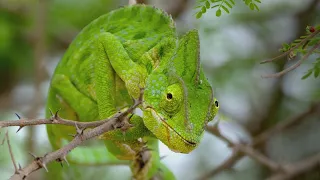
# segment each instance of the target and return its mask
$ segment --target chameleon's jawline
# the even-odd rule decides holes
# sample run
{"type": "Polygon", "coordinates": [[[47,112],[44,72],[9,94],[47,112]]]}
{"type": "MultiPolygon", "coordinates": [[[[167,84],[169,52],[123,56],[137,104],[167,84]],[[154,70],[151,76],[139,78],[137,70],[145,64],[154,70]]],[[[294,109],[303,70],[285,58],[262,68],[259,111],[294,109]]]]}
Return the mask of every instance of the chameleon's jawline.
{"type": "Polygon", "coordinates": [[[197,146],[197,143],[190,141],[186,139],[182,136],[165,121],[153,108],[149,106],[150,107],[145,108],[148,109],[149,109],[155,113],[153,114],[156,114],[158,119],[160,119],[163,124],[168,127],[174,132],[187,144],[191,146],[197,146]]]}

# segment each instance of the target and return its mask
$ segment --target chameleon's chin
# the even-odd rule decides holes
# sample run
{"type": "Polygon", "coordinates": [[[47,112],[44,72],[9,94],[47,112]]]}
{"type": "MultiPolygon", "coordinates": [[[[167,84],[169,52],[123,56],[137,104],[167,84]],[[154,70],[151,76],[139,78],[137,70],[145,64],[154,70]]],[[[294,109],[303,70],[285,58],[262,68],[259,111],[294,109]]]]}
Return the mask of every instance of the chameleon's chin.
{"type": "Polygon", "coordinates": [[[167,123],[165,119],[152,108],[148,107],[149,108],[146,108],[143,115],[145,120],[144,121],[146,127],[162,142],[168,146],[168,148],[175,152],[184,153],[188,153],[195,149],[198,144],[197,142],[192,142],[194,141],[189,140],[181,135],[173,128],[167,123]]]}

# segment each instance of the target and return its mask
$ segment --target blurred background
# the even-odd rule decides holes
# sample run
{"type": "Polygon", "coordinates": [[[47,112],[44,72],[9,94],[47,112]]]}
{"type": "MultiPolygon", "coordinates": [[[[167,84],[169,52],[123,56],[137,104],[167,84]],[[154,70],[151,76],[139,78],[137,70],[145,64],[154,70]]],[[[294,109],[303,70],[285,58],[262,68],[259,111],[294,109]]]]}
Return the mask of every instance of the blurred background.
{"type": "MultiPolygon", "coordinates": [[[[298,68],[282,77],[275,79],[261,78],[261,75],[277,72],[293,64],[300,56],[289,62],[286,57],[276,63],[260,64],[262,60],[279,55],[279,49],[284,42],[288,43],[304,34],[307,25],[315,25],[320,23],[320,0],[261,0],[260,12],[252,11],[239,0],[229,14],[223,13],[221,17],[215,17],[215,10],[209,10],[199,19],[195,18],[195,0],[148,0],[144,2],[166,10],[175,19],[179,36],[193,28],[199,29],[201,45],[201,61],[207,76],[214,87],[216,96],[221,104],[220,111],[225,117],[225,124],[221,126],[222,132],[236,140],[250,141],[251,137],[280,122],[307,110],[311,104],[320,101],[320,80],[311,76],[304,80],[300,80],[317,57],[311,56],[298,68]]],[[[94,19],[114,9],[128,4],[128,0],[42,0],[0,0],[0,120],[16,120],[15,112],[23,117],[44,118],[44,106],[50,78],[56,65],[72,40],[82,28],[94,19]]],[[[277,162],[295,162],[320,151],[320,113],[316,113],[304,118],[303,122],[295,125],[273,136],[260,147],[261,151],[277,162]]],[[[189,154],[180,154],[172,152],[164,145],[160,145],[164,163],[172,170],[178,179],[195,179],[215,168],[229,156],[231,151],[224,142],[206,132],[199,148],[189,154]]],[[[49,167],[50,174],[40,169],[27,179],[102,179],[130,179],[129,167],[124,166],[99,166],[89,167],[83,166],[63,167],[63,172],[58,162],[49,167]]],[[[8,128],[14,155],[23,168],[31,160],[28,151],[40,156],[51,150],[47,137],[45,126],[25,127],[16,134],[17,127],[8,128]]],[[[270,176],[270,171],[246,156],[232,168],[217,175],[211,179],[224,180],[260,180],[270,176]]],[[[15,172],[10,159],[7,145],[1,145],[0,150],[0,179],[7,179],[15,172]]],[[[296,179],[320,179],[320,168],[296,179]]],[[[1,130],[0,141],[4,136],[6,130],[1,130]]]]}

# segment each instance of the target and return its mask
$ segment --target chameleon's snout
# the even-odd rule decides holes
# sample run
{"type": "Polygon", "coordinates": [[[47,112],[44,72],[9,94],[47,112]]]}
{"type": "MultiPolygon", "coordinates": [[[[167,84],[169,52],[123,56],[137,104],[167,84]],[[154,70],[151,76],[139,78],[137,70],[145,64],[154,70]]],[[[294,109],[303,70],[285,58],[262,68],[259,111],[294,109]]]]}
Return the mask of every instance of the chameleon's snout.
{"type": "Polygon", "coordinates": [[[145,109],[144,115],[144,119],[148,119],[148,121],[144,121],[147,128],[160,140],[169,147],[172,151],[182,153],[188,153],[195,149],[198,144],[198,142],[185,138],[172,127],[170,126],[162,115],[157,113],[153,108],[149,107],[145,109]]]}

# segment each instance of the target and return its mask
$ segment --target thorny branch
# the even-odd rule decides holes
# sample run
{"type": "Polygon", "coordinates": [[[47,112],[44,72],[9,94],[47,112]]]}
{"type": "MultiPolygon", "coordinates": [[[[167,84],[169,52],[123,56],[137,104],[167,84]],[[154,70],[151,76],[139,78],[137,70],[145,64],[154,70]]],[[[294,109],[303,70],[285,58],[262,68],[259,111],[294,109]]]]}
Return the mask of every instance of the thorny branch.
{"type": "Polygon", "coordinates": [[[200,177],[199,179],[208,179],[213,176],[225,170],[230,169],[244,156],[248,156],[254,159],[261,164],[267,167],[276,174],[267,180],[282,180],[289,179],[296,176],[313,169],[320,164],[320,153],[313,156],[305,160],[296,163],[290,164],[280,164],[275,162],[258,151],[254,149],[262,143],[266,141],[276,133],[299,123],[306,119],[308,117],[317,113],[320,113],[320,102],[313,104],[308,110],[294,117],[279,123],[273,127],[270,128],[255,137],[252,144],[234,143],[230,140],[222,135],[222,134],[218,128],[218,126],[207,126],[206,130],[212,134],[218,137],[223,141],[227,143],[233,150],[231,156],[228,158],[220,165],[216,168],[200,177]]]}
{"type": "MultiPolygon", "coordinates": [[[[66,161],[66,157],[69,152],[83,143],[83,142],[103,134],[116,128],[120,129],[129,124],[128,120],[127,115],[133,112],[134,109],[139,106],[142,102],[143,93],[143,89],[141,89],[140,97],[136,100],[133,106],[132,106],[124,112],[120,112],[108,119],[94,122],[89,124],[84,123],[79,123],[74,121],[61,119],[56,112],[52,118],[48,119],[32,120],[21,119],[16,121],[17,123],[9,123],[9,121],[0,121],[0,127],[17,126],[26,126],[44,124],[60,124],[72,126],[76,127],[77,133],[72,141],[58,150],[48,153],[42,157],[36,157],[34,154],[34,161],[33,161],[25,167],[17,169],[16,164],[15,167],[15,174],[11,176],[10,180],[21,180],[26,178],[27,176],[41,168],[48,170],[46,166],[49,162],[56,161],[60,162],[62,161],[66,161]],[[93,128],[86,131],[83,130],[89,127],[93,128]],[[49,121],[55,122],[57,123],[48,123],[49,121]]],[[[11,149],[9,148],[13,163],[15,163],[11,149]]],[[[9,147],[10,147],[9,142],[8,135],[7,137],[8,143],[9,147]]]]}
{"type": "Polygon", "coordinates": [[[262,64],[275,61],[281,59],[281,58],[286,56],[290,54],[293,51],[301,46],[302,46],[307,43],[307,42],[318,34],[320,33],[320,30],[316,30],[316,31],[312,33],[309,35],[295,46],[290,49],[287,51],[278,56],[271,59],[265,60],[260,63],[262,64]]]}
{"type": "Polygon", "coordinates": [[[298,62],[291,66],[285,69],[280,72],[272,74],[267,75],[263,75],[262,77],[267,78],[276,78],[281,76],[295,69],[301,65],[312,53],[313,52],[319,47],[320,47],[320,41],[310,49],[298,62]]]}

